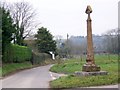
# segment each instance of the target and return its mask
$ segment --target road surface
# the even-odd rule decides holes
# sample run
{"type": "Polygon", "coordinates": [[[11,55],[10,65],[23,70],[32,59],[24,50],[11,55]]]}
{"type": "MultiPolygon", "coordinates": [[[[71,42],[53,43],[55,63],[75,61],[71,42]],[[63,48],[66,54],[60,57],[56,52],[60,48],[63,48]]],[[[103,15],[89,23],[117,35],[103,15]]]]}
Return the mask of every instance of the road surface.
{"type": "Polygon", "coordinates": [[[87,88],[119,88],[119,85],[109,85],[105,86],[101,86],[89,87],[87,88]]]}
{"type": "MultiPolygon", "coordinates": [[[[60,77],[60,76],[64,76],[64,74],[58,74],[50,72],[49,71],[49,70],[51,66],[52,65],[46,65],[48,66],[43,66],[27,70],[22,71],[10,76],[3,79],[2,82],[2,88],[49,88],[49,81],[53,80],[60,77]]],[[[118,85],[112,85],[108,86],[104,86],[92,87],[91,88],[118,88],[118,85]]],[[[87,87],[89,88],[91,87],[87,87]]]]}
{"type": "Polygon", "coordinates": [[[43,66],[27,70],[22,71],[8,77],[4,79],[3,78],[2,84],[2,88],[49,88],[49,81],[53,80],[52,79],[52,78],[49,72],[50,65],[46,65],[48,66],[43,66]]]}

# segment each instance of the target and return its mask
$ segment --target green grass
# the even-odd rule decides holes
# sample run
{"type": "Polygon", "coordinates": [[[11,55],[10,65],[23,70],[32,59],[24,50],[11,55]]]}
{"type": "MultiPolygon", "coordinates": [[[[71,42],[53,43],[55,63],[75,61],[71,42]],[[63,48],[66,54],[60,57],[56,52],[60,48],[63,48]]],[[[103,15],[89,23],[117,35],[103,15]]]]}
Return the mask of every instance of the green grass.
{"type": "Polygon", "coordinates": [[[54,72],[61,73],[68,73],[68,76],[62,77],[53,81],[50,82],[50,86],[53,88],[66,88],[83,87],[94,86],[107,85],[114,84],[118,83],[118,56],[116,55],[110,55],[110,57],[107,56],[109,55],[95,55],[95,60],[96,64],[100,66],[102,71],[108,71],[109,74],[108,75],[98,76],[88,76],[84,77],[84,76],[79,77],[71,75],[70,74],[74,73],[76,71],[81,71],[82,69],[83,64],[85,63],[85,59],[84,58],[82,62],[80,59],[75,59],[67,60],[59,64],[55,64],[50,70],[54,72]]]}
{"type": "Polygon", "coordinates": [[[90,76],[84,77],[80,76],[82,77],[78,77],[72,76],[70,75],[66,77],[62,77],[58,79],[51,82],[50,85],[52,88],[67,88],[82,87],[96,86],[105,85],[112,84],[116,84],[117,82],[117,78],[114,78],[113,76],[117,77],[117,74],[115,74],[112,76],[110,74],[106,76],[90,76]]]}
{"type": "Polygon", "coordinates": [[[21,62],[30,61],[31,57],[32,57],[32,53],[31,49],[25,46],[22,46],[15,44],[12,45],[13,55],[14,55],[13,58],[13,62],[21,62]]]}
{"type": "Polygon", "coordinates": [[[34,64],[33,66],[30,62],[16,63],[12,63],[6,64],[1,67],[0,68],[0,75],[4,77],[5,76],[15,73],[21,70],[32,68],[45,65],[52,64],[56,62],[50,59],[48,60],[43,60],[45,61],[39,64],[34,64]]]}
{"type": "Polygon", "coordinates": [[[9,46],[5,48],[5,50],[3,54],[3,59],[2,59],[4,63],[12,63],[16,62],[15,63],[19,62],[22,63],[20,62],[30,61],[31,57],[32,57],[32,53],[31,49],[25,46],[21,46],[16,44],[10,44],[9,46]]]}
{"type": "Polygon", "coordinates": [[[80,60],[70,60],[66,61],[60,64],[56,64],[52,67],[51,67],[50,71],[51,71],[59,73],[73,73],[75,71],[80,71],[81,69],[82,64],[83,66],[83,62],[80,63],[80,60]]]}
{"type": "Polygon", "coordinates": [[[0,78],[2,75],[2,67],[0,67],[0,78]]]}
{"type": "Polygon", "coordinates": [[[33,67],[31,63],[27,62],[23,62],[25,63],[15,63],[7,64],[3,65],[2,70],[2,76],[5,76],[11,73],[13,73],[17,71],[29,68],[32,68],[33,67]]]}

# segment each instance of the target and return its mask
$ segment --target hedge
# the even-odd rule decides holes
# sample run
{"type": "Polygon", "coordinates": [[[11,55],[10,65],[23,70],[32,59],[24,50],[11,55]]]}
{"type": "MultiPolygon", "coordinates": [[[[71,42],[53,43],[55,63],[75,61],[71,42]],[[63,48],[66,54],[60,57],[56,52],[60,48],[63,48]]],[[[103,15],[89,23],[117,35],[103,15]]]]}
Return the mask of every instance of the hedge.
{"type": "Polygon", "coordinates": [[[29,61],[30,60],[32,56],[32,52],[31,49],[25,46],[20,46],[16,44],[10,44],[7,48],[6,46],[5,52],[3,56],[3,62],[7,63],[14,62],[20,62],[29,61]]]}
{"type": "Polygon", "coordinates": [[[51,55],[44,53],[33,52],[32,54],[32,58],[33,64],[41,64],[46,60],[51,59],[51,55]]]}

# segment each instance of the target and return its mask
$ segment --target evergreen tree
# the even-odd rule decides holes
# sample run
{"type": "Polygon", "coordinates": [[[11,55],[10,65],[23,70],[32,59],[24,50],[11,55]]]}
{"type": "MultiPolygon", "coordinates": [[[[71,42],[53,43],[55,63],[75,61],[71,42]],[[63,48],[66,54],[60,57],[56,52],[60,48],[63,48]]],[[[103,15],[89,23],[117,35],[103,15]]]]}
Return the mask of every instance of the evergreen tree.
{"type": "Polygon", "coordinates": [[[13,21],[10,15],[9,11],[7,11],[3,8],[0,8],[2,11],[2,42],[3,46],[2,44],[3,47],[10,43],[11,42],[13,38],[12,37],[13,32],[14,34],[15,28],[13,24],[13,21]]]}
{"type": "Polygon", "coordinates": [[[49,53],[49,51],[51,51],[55,53],[56,53],[56,42],[57,41],[53,40],[53,36],[52,35],[47,29],[48,28],[41,27],[40,29],[39,27],[37,34],[34,36],[37,38],[36,41],[38,48],[39,52],[46,53],[50,54],[49,53]]]}
{"type": "Polygon", "coordinates": [[[12,36],[15,31],[15,29],[12,18],[11,17],[9,11],[5,10],[4,7],[0,7],[0,11],[2,12],[2,51],[3,57],[6,49],[7,51],[6,47],[7,49],[9,47],[12,40],[13,40],[12,36]]]}

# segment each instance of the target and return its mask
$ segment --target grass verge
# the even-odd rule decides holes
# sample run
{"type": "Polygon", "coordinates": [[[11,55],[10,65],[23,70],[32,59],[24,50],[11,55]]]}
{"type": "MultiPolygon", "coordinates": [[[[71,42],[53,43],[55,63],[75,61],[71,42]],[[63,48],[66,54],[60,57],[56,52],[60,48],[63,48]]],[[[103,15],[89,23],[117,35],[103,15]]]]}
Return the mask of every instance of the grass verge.
{"type": "Polygon", "coordinates": [[[7,64],[3,65],[2,70],[2,75],[3,77],[10,74],[14,73],[20,70],[31,68],[33,67],[31,63],[27,62],[23,62],[25,63],[15,63],[7,64]]]}
{"type": "Polygon", "coordinates": [[[102,71],[108,71],[109,74],[108,75],[98,76],[85,76],[87,77],[83,76],[79,77],[71,75],[70,74],[74,73],[76,71],[81,71],[82,69],[83,64],[85,63],[85,59],[84,58],[82,62],[80,59],[73,59],[64,61],[60,64],[56,64],[52,67],[51,68],[50,70],[58,73],[68,73],[68,76],[62,77],[60,77],[60,78],[50,82],[50,86],[53,88],[67,88],[84,87],[95,86],[106,85],[117,84],[118,82],[118,56],[116,55],[110,55],[109,57],[106,55],[97,55],[96,54],[95,59],[96,64],[100,66],[102,71]]]}
{"type": "Polygon", "coordinates": [[[7,76],[11,74],[13,74],[21,70],[28,69],[40,66],[42,66],[55,63],[55,61],[51,60],[45,60],[45,61],[39,64],[32,65],[30,62],[17,63],[13,63],[9,64],[11,63],[3,65],[0,69],[1,73],[1,74],[3,77],[7,76]]]}
{"type": "Polygon", "coordinates": [[[0,67],[0,77],[2,77],[2,67],[0,67]]]}

